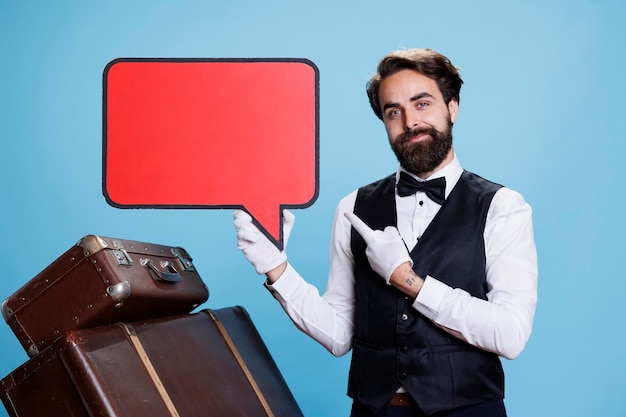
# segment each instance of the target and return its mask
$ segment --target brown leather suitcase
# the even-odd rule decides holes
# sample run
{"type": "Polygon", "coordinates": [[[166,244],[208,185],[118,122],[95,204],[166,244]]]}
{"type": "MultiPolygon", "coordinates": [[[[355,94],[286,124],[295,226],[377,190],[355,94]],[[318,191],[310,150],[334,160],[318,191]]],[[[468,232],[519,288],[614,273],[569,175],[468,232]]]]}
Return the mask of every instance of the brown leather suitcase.
{"type": "Polygon", "coordinates": [[[142,322],[120,323],[96,328],[70,331],[55,343],[2,380],[2,400],[10,417],[66,417],[70,416],[139,417],[300,417],[302,413],[269,352],[245,309],[241,307],[231,307],[142,322]]]}
{"type": "Polygon", "coordinates": [[[183,248],[90,235],[83,238],[3,302],[1,314],[31,358],[69,330],[93,327],[121,321],[133,321],[188,313],[208,299],[209,291],[196,270],[188,253],[183,248]]]}

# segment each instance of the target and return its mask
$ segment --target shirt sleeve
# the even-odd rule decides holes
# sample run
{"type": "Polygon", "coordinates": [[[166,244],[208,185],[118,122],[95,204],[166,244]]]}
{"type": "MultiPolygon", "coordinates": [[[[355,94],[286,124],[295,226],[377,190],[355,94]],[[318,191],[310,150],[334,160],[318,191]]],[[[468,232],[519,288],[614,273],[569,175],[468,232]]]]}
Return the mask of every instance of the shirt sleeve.
{"type": "Polygon", "coordinates": [[[268,289],[278,301],[295,325],[302,331],[318,342],[334,355],[339,356],[346,354],[352,348],[354,304],[354,265],[351,254],[350,243],[350,233],[351,227],[347,219],[343,215],[344,211],[353,209],[356,193],[353,193],[341,201],[336,210],[332,232],[330,255],[330,268],[327,287],[325,293],[321,295],[316,287],[306,282],[290,264],[281,277],[272,284],[265,284],[268,289]]]}
{"type": "Polygon", "coordinates": [[[462,289],[452,288],[431,276],[426,277],[424,284],[414,303],[416,309],[449,333],[477,347],[497,354],[508,359],[513,359],[521,353],[530,337],[537,299],[537,257],[532,224],[532,210],[519,193],[503,187],[494,196],[488,214],[484,233],[486,260],[487,301],[474,297],[462,289]]]}

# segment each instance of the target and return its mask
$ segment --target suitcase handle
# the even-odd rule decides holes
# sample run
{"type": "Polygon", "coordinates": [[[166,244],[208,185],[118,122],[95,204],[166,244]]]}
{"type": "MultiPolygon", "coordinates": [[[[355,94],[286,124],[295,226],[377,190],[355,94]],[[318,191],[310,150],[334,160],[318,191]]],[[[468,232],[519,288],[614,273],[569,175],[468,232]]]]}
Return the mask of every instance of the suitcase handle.
{"type": "Polygon", "coordinates": [[[167,267],[171,272],[159,270],[151,259],[147,258],[141,258],[140,261],[141,265],[147,268],[152,272],[154,278],[158,281],[173,283],[182,281],[182,277],[171,262],[165,262],[163,266],[167,267]]]}

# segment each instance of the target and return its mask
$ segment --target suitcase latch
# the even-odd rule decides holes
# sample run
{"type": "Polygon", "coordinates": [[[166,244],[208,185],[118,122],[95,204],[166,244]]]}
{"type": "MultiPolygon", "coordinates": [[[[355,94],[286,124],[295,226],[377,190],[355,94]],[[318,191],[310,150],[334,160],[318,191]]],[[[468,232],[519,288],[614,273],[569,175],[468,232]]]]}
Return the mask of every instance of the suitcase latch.
{"type": "Polygon", "coordinates": [[[192,258],[188,255],[186,251],[185,251],[180,248],[171,248],[172,254],[178,259],[182,266],[184,271],[188,271],[195,272],[195,268],[192,262],[192,258]]]}
{"type": "Polygon", "coordinates": [[[133,266],[133,260],[125,249],[121,241],[114,240],[112,245],[116,248],[111,250],[112,252],[116,261],[117,261],[118,265],[129,266],[133,266]]]}

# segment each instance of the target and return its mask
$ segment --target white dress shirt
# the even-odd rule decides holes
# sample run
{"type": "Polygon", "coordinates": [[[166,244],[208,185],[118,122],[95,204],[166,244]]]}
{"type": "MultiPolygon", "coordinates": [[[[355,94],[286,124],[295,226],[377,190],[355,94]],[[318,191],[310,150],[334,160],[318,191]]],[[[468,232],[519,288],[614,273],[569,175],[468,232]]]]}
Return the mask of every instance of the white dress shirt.
{"type": "MultiPolygon", "coordinates": [[[[522,351],[530,336],[537,298],[537,261],[530,207],[519,193],[503,187],[496,192],[488,211],[484,233],[486,264],[487,300],[473,297],[464,290],[452,288],[433,277],[427,276],[420,292],[413,304],[414,308],[447,332],[477,347],[509,359],[517,357],[522,351]]],[[[321,297],[317,288],[307,283],[290,264],[276,283],[267,286],[298,328],[320,343],[335,356],[345,355],[352,348],[354,304],[354,262],[350,245],[351,225],[342,213],[354,210],[357,190],[341,200],[336,210],[331,240],[329,277],[325,293],[321,297]]],[[[399,232],[409,248],[414,246],[441,206],[428,198],[425,193],[420,192],[403,198],[396,195],[397,216],[399,232]]],[[[446,177],[446,198],[455,186],[463,171],[456,155],[453,161],[427,179],[446,177]]]]}

